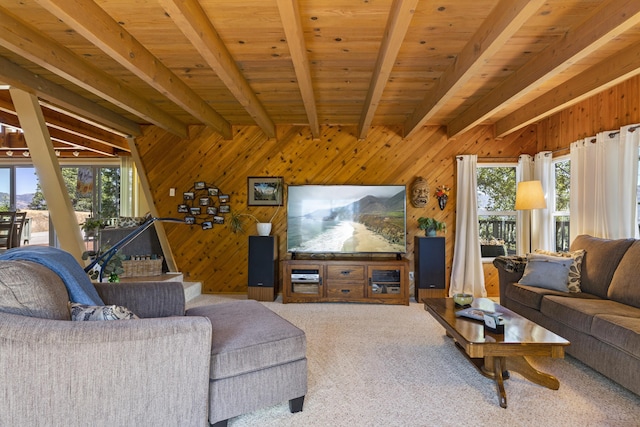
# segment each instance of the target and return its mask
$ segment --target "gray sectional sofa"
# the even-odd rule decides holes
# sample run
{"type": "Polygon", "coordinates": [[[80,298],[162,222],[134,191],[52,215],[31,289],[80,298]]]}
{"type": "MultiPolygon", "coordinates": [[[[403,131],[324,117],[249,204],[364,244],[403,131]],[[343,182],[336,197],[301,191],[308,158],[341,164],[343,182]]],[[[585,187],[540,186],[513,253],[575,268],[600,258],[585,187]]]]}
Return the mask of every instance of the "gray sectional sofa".
{"type": "Polygon", "coordinates": [[[518,283],[526,270],[526,257],[498,257],[493,261],[499,272],[501,304],[569,340],[572,344],[566,349],[567,353],[635,393],[640,395],[640,240],[629,239],[609,240],[583,235],[577,237],[571,245],[570,251],[585,250],[580,273],[581,292],[562,292],[538,286],[524,285],[518,283]]]}
{"type": "Polygon", "coordinates": [[[208,421],[216,426],[225,426],[229,418],[289,400],[291,412],[301,411],[307,389],[306,339],[304,332],[256,301],[238,301],[193,308],[185,311],[184,289],[181,282],[131,283],[91,283],[79,264],[66,252],[50,248],[36,251],[34,259],[50,257],[54,261],[45,265],[33,261],[7,258],[17,254],[9,251],[0,256],[0,373],[0,426],[50,425],[55,426],[161,426],[205,426],[208,421]],[[70,300],[91,306],[86,315],[104,314],[108,317],[122,314],[123,310],[113,310],[105,305],[123,306],[138,317],[132,320],[88,321],[71,321],[70,300]],[[69,275],[59,271],[59,265],[68,265],[82,283],[71,286],[66,281],[69,275]]]}

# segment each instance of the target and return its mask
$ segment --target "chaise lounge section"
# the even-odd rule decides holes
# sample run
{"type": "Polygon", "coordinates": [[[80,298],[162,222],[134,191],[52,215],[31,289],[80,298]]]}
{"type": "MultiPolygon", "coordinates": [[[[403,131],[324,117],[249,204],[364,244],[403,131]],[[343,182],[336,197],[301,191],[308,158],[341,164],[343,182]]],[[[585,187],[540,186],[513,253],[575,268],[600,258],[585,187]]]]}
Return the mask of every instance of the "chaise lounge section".
{"type": "Polygon", "coordinates": [[[640,395],[640,275],[637,270],[640,263],[640,240],[628,239],[609,240],[583,235],[577,237],[571,245],[570,252],[585,251],[581,267],[580,280],[581,292],[564,292],[548,289],[545,283],[525,285],[519,283],[526,269],[527,259],[522,257],[497,257],[493,264],[499,269],[500,299],[502,305],[522,315],[569,340],[572,344],[565,350],[569,354],[635,393],[640,395]]]}
{"type": "Polygon", "coordinates": [[[307,389],[306,338],[304,332],[258,302],[250,300],[216,304],[189,309],[186,314],[192,316],[209,318],[212,326],[212,341],[210,371],[209,404],[209,422],[216,427],[226,426],[228,419],[289,400],[290,412],[300,412],[302,408],[307,389]]]}

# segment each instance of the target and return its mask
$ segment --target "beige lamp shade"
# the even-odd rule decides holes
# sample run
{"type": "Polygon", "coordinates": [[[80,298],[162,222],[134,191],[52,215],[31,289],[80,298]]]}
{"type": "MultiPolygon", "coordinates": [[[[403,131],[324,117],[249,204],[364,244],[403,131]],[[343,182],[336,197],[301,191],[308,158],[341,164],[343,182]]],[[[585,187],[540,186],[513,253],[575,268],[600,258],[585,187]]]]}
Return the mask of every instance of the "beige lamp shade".
{"type": "Polygon", "coordinates": [[[546,208],[546,202],[540,180],[533,180],[531,181],[523,181],[518,183],[516,194],[515,209],[520,210],[542,209],[546,208]]]}

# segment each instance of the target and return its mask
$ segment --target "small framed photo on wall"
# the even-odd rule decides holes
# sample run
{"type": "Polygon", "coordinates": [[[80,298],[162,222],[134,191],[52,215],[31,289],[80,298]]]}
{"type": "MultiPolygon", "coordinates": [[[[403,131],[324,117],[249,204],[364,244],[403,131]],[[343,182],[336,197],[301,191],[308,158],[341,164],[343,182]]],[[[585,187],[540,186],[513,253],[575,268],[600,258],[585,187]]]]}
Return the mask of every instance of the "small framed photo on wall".
{"type": "Polygon", "coordinates": [[[283,177],[248,177],[247,204],[250,206],[281,206],[283,203],[283,177]]]}

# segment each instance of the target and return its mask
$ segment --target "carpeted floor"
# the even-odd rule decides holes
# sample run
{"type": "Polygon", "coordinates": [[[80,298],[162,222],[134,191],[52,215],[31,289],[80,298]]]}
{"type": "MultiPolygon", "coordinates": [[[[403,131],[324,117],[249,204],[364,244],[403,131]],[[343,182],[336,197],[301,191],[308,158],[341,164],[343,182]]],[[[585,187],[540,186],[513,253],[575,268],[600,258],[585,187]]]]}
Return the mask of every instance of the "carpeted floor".
{"type": "MultiPolygon", "coordinates": [[[[283,304],[278,301],[262,303],[305,331],[307,337],[308,377],[309,383],[303,413],[291,414],[286,403],[234,418],[229,423],[230,427],[269,426],[504,426],[640,426],[640,397],[621,387],[569,356],[564,359],[539,358],[534,360],[535,367],[560,379],[560,389],[555,391],[533,384],[515,373],[506,383],[508,409],[500,409],[493,382],[479,374],[444,334],[444,330],[423,308],[422,304],[412,302],[410,306],[390,306],[359,304],[283,304]]],[[[221,302],[232,297],[204,295],[191,302],[190,306],[221,302]]]]}

